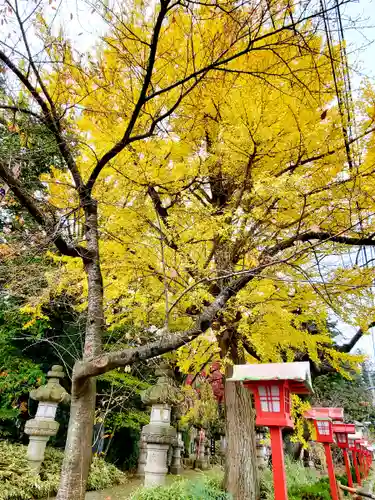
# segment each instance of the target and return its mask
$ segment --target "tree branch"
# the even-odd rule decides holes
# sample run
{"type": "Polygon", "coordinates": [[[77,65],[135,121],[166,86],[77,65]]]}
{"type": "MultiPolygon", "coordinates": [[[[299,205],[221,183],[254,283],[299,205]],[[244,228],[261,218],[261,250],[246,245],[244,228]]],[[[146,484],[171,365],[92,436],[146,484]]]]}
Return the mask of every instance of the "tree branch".
{"type": "Polygon", "coordinates": [[[140,94],[124,134],[119,142],[103,155],[97,163],[91,174],[87,183],[87,189],[92,190],[96,180],[100,174],[105,165],[126,147],[129,141],[130,137],[142,108],[146,101],[147,90],[150,85],[156,57],[158,43],[161,30],[164,19],[168,11],[169,0],[160,0],[160,10],[154,27],[152,39],[150,46],[150,52],[148,60],[146,72],[140,94]]]}
{"type": "Polygon", "coordinates": [[[68,167],[73,177],[76,186],[81,196],[83,193],[83,182],[72,154],[66,142],[61,133],[58,120],[51,111],[48,105],[27,77],[13,63],[1,49],[0,52],[0,59],[13,73],[26,88],[37,103],[41,109],[44,117],[44,122],[48,128],[53,134],[55,137],[58,148],[68,167]]]}
{"type": "Polygon", "coordinates": [[[62,254],[73,257],[79,257],[85,260],[91,258],[86,248],[72,245],[64,239],[54,222],[48,219],[46,212],[41,209],[38,202],[23,188],[21,184],[9,171],[4,164],[0,162],[0,176],[6,183],[20,202],[28,211],[35,221],[45,229],[57,248],[62,254]]]}
{"type": "Polygon", "coordinates": [[[215,300],[208,306],[198,318],[195,326],[191,329],[183,332],[175,333],[167,332],[163,334],[160,340],[135,348],[130,348],[118,351],[105,353],[85,361],[80,361],[75,365],[74,376],[77,379],[83,379],[105,373],[117,367],[129,365],[137,361],[143,361],[166,353],[179,348],[190,342],[209,329],[213,320],[221,309],[223,309],[227,302],[248,284],[255,277],[260,273],[262,268],[255,269],[235,280],[222,290],[215,300]]]}
{"type": "Polygon", "coordinates": [[[21,112],[32,116],[43,122],[44,122],[44,117],[26,108],[21,107],[13,105],[0,105],[0,109],[8,110],[17,112],[21,112]]]}
{"type": "Polygon", "coordinates": [[[304,242],[308,242],[314,240],[319,240],[325,242],[329,242],[329,241],[347,245],[360,246],[375,246],[375,240],[373,235],[366,237],[356,237],[344,236],[341,234],[335,234],[325,231],[320,232],[314,231],[307,231],[307,232],[294,236],[275,245],[270,250],[266,251],[267,255],[272,256],[283,250],[287,249],[293,246],[295,242],[299,241],[304,242]]]}
{"type": "MultiPolygon", "coordinates": [[[[355,346],[365,333],[366,331],[361,328],[359,328],[353,337],[352,337],[348,343],[336,347],[337,351],[345,353],[349,353],[355,346]]],[[[368,330],[375,326],[375,320],[368,325],[367,331],[368,330]]]]}

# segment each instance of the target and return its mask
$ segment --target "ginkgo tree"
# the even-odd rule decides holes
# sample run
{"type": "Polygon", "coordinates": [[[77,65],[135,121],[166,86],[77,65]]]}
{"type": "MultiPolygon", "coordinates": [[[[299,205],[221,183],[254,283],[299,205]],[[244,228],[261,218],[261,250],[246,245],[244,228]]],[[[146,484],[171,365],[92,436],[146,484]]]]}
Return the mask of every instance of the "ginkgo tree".
{"type": "MultiPolygon", "coordinates": [[[[267,360],[290,359],[297,351],[318,361],[323,353],[336,368],[349,359],[333,350],[325,326],[328,301],[338,312],[346,295],[354,300],[371,285],[371,271],[358,269],[322,271],[320,263],[325,254],[345,245],[374,245],[371,190],[373,168],[371,157],[354,169],[348,163],[342,131],[342,115],[334,108],[332,72],[335,54],[326,49],[318,30],[323,15],[338,4],[324,8],[279,2],[210,3],[189,1],[133,2],[119,10],[103,5],[103,18],[110,28],[94,55],[80,54],[77,45],[52,28],[42,3],[25,12],[23,1],[3,1],[2,17],[16,24],[17,45],[3,44],[0,53],[10,91],[1,104],[6,121],[21,113],[41,122],[55,139],[61,161],[42,177],[46,192],[28,190],[7,156],[0,158],[0,177],[40,226],[41,234],[56,246],[56,270],[50,273],[50,294],[67,287],[82,298],[82,308],[88,308],[83,354],[73,368],[71,416],[58,499],[83,499],[89,462],[95,399],[95,375],[178,349],[209,331],[215,331],[222,359],[232,364],[249,359],[267,360]],[[138,348],[121,338],[119,349],[106,350],[102,344],[105,330],[122,322],[135,323],[145,339],[138,348]],[[321,335],[309,335],[306,326],[312,319],[319,324],[321,335]],[[39,41],[35,49],[28,38],[31,22],[39,41]],[[12,93],[15,78],[22,90],[12,93]]],[[[226,407],[229,432],[227,486],[236,498],[257,498],[257,490],[250,400],[240,386],[226,384],[226,407]]],[[[366,120],[356,142],[366,141],[372,125],[366,120]]],[[[38,297],[37,313],[44,297],[38,297]]],[[[362,317],[361,332],[367,327],[362,317]]]]}

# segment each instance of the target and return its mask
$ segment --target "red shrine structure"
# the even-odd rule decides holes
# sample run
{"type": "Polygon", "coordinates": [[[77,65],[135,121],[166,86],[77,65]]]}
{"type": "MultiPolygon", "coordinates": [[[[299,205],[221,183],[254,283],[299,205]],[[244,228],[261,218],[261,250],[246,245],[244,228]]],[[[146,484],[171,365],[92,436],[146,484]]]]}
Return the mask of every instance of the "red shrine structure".
{"type": "Polygon", "coordinates": [[[304,413],[304,417],[313,421],[316,432],[316,441],[322,443],[324,447],[328,471],[332,500],[339,500],[339,495],[335,475],[330,444],[334,442],[334,432],[332,420],[342,421],[344,416],[343,408],[334,408],[314,407],[304,413]]]}
{"type": "Polygon", "coordinates": [[[292,393],[301,394],[307,394],[312,392],[309,362],[295,362],[293,363],[283,363],[240,365],[233,366],[233,376],[226,381],[241,381],[243,385],[253,393],[256,412],[256,425],[269,427],[271,439],[274,492],[274,500],[287,500],[287,491],[282,436],[282,429],[286,427],[293,428],[293,421],[291,415],[291,397],[292,393]]]}

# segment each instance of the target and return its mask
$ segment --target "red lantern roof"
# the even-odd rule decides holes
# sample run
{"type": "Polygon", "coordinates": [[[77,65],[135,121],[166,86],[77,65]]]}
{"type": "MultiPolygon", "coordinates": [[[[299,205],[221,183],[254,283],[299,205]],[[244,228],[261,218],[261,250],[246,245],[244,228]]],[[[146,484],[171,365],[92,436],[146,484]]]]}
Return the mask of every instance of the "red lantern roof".
{"type": "Polygon", "coordinates": [[[291,393],[302,394],[308,394],[313,392],[312,388],[310,372],[310,366],[308,362],[293,362],[291,363],[278,363],[260,364],[234,365],[232,377],[226,381],[241,381],[248,385],[259,382],[288,381],[288,386],[291,393]]]}
{"type": "Polygon", "coordinates": [[[316,418],[323,417],[329,418],[334,421],[343,421],[344,417],[344,412],[343,408],[320,407],[314,407],[309,410],[305,412],[304,417],[312,419],[316,418]]]}
{"type": "Polygon", "coordinates": [[[334,423],[333,426],[333,432],[336,433],[354,434],[355,432],[355,426],[354,424],[334,423]]]}

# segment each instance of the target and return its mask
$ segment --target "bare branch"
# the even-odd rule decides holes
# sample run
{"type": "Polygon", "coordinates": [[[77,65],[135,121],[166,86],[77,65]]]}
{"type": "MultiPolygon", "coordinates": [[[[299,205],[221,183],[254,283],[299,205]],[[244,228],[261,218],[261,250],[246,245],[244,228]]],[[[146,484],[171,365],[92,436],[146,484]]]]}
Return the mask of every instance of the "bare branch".
{"type": "MultiPolygon", "coordinates": [[[[345,353],[349,353],[355,346],[362,337],[366,332],[366,331],[361,328],[359,328],[355,334],[350,340],[349,342],[340,346],[337,346],[337,351],[345,353]]],[[[367,331],[375,326],[375,320],[368,325],[367,331]]]]}
{"type": "Polygon", "coordinates": [[[46,211],[43,211],[38,201],[25,191],[21,184],[9,171],[4,164],[0,162],[0,177],[4,180],[23,206],[27,209],[37,223],[45,229],[57,248],[62,254],[73,257],[80,257],[87,260],[90,256],[86,248],[79,246],[73,246],[64,239],[56,224],[48,218],[46,211]]]}

